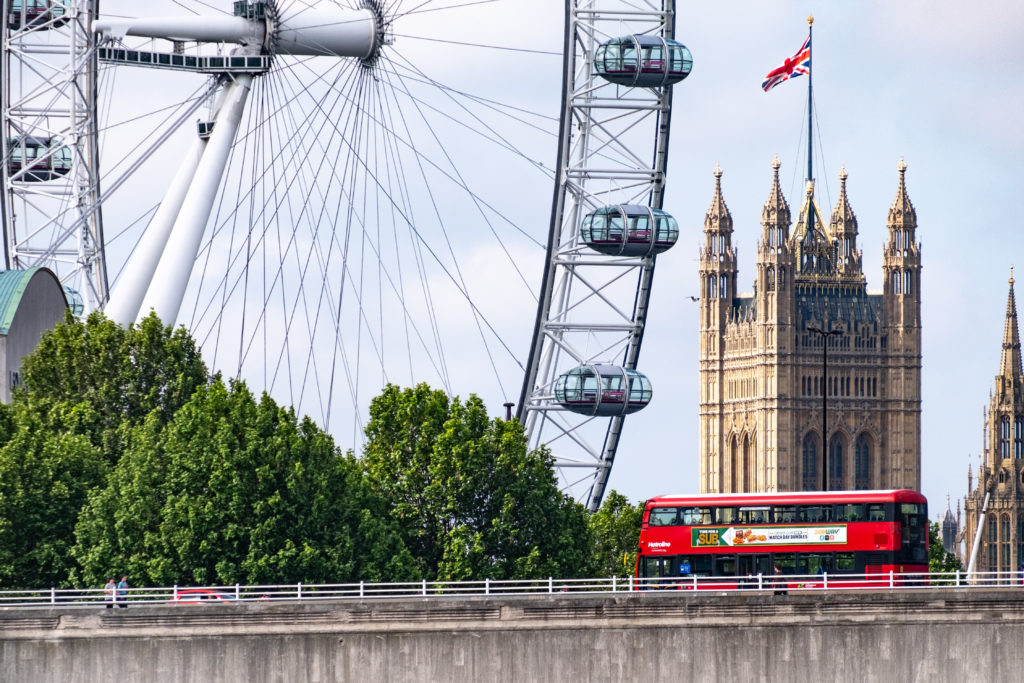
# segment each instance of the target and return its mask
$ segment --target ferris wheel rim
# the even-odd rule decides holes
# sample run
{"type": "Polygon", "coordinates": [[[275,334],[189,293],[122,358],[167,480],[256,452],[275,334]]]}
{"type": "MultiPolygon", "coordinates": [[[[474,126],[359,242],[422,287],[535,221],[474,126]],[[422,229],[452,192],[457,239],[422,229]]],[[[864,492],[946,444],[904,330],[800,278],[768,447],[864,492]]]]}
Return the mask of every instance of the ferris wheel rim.
{"type": "MultiPolygon", "coordinates": [[[[578,230],[583,210],[597,198],[587,193],[585,185],[591,179],[614,171],[591,172],[586,168],[589,157],[585,149],[598,124],[588,109],[598,76],[588,62],[594,51],[595,26],[579,28],[583,22],[574,19],[582,14],[596,22],[595,2],[566,1],[562,110],[559,153],[542,293],[539,299],[531,348],[517,414],[527,429],[532,447],[561,442],[575,445],[582,454],[561,454],[554,460],[561,469],[593,468],[582,498],[592,512],[599,507],[613,465],[628,404],[606,411],[609,420],[595,425],[602,390],[598,387],[592,413],[559,401],[556,378],[571,367],[557,367],[567,359],[583,365],[614,360],[600,355],[612,352],[612,347],[599,345],[596,352],[587,351],[568,337],[573,331],[594,335],[612,328],[603,319],[583,320],[573,326],[565,324],[575,309],[582,308],[593,295],[601,296],[592,282],[577,276],[577,268],[602,262],[599,256],[584,262],[578,230]],[[586,429],[603,442],[600,449],[589,446],[581,433],[586,429]],[[575,60],[580,58],[587,66],[582,76],[575,60]],[[572,287],[585,292],[582,298],[572,295],[572,287]],[[575,12],[580,4],[588,4],[588,12],[575,12]],[[573,423],[573,411],[585,413],[573,423]],[[581,169],[574,177],[573,163],[581,169]],[[576,101],[577,91],[587,93],[576,101]]],[[[630,325],[624,325],[623,306],[614,307],[608,300],[608,315],[622,318],[619,323],[627,336],[615,345],[623,371],[636,369],[645,330],[656,256],[651,252],[634,266],[637,274],[630,325]]],[[[643,203],[654,211],[663,207],[672,99],[672,87],[664,87],[658,105],[648,191],[643,203]]],[[[665,51],[674,43],[674,0],[661,0],[658,10],[651,13],[659,41],[631,39],[634,44],[659,42],[665,51]]],[[[647,172],[644,167],[620,169],[623,188],[647,172]]],[[[616,106],[605,102],[599,106],[616,106]]]]}

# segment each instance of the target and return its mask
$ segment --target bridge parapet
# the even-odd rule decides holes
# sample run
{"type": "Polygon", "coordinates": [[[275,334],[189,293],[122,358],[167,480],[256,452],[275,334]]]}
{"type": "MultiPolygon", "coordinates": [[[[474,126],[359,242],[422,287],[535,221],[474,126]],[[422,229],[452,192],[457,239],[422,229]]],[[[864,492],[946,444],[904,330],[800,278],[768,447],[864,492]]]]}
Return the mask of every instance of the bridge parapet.
{"type": "Polygon", "coordinates": [[[465,681],[776,680],[799,681],[1017,681],[1024,661],[1024,589],[928,591],[788,595],[698,594],[682,591],[650,591],[611,595],[444,598],[205,605],[132,606],[128,609],[64,608],[0,611],[0,645],[11,681],[106,681],[141,680],[154,681],[213,680],[229,682],[284,680],[465,681]],[[994,648],[996,642],[1013,643],[1013,648],[994,648]]]}

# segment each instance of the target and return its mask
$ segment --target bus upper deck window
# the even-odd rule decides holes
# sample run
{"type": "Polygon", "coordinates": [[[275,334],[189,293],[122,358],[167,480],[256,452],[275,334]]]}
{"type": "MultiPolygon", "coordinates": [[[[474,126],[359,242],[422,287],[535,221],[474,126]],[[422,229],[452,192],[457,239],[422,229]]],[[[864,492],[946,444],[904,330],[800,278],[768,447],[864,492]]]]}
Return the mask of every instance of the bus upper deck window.
{"type": "Polygon", "coordinates": [[[736,508],[730,507],[720,507],[716,509],[716,523],[721,524],[732,524],[738,521],[737,511],[736,508]]]}
{"type": "Polygon", "coordinates": [[[901,515],[919,515],[923,514],[922,506],[916,503],[900,503],[900,511],[901,515]]]}
{"type": "Polygon", "coordinates": [[[706,507],[693,507],[689,508],[683,508],[681,512],[681,523],[684,525],[690,525],[711,524],[712,520],[711,509],[706,507]]]}
{"type": "Polygon", "coordinates": [[[855,522],[863,520],[863,512],[862,505],[858,504],[841,504],[836,506],[836,520],[840,521],[855,522]]]}
{"type": "Polygon", "coordinates": [[[739,508],[739,521],[743,523],[754,524],[763,524],[768,523],[768,507],[761,507],[757,508],[739,508]]]}
{"type": "Polygon", "coordinates": [[[774,519],[775,523],[797,523],[797,512],[795,506],[788,505],[786,506],[775,506],[774,511],[774,519]]]}
{"type": "Polygon", "coordinates": [[[813,523],[818,523],[831,521],[832,517],[832,506],[816,505],[808,505],[800,507],[800,517],[801,521],[813,523]]]}
{"type": "Polygon", "coordinates": [[[678,508],[652,508],[650,513],[648,522],[650,526],[670,526],[678,524],[677,519],[678,508]]]}
{"type": "Polygon", "coordinates": [[[883,504],[869,504],[868,509],[868,521],[885,521],[886,518],[883,504]]]}

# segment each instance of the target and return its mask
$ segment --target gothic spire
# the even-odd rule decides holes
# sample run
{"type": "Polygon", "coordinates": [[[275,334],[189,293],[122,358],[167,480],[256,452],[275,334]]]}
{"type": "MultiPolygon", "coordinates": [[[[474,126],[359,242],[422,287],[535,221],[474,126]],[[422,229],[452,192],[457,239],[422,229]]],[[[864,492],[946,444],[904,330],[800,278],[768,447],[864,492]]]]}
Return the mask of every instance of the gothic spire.
{"type": "Polygon", "coordinates": [[[916,212],[910,200],[906,189],[905,174],[908,165],[901,159],[898,165],[898,170],[900,175],[897,194],[889,210],[888,219],[888,226],[890,230],[905,230],[912,231],[917,228],[916,212]]]}
{"type": "Polygon", "coordinates": [[[834,276],[837,272],[835,262],[835,249],[829,237],[825,232],[826,228],[814,197],[814,181],[807,181],[804,202],[801,208],[794,236],[798,259],[797,267],[800,274],[815,279],[834,276]]]}
{"type": "Polygon", "coordinates": [[[838,252],[838,267],[845,279],[852,280],[863,280],[862,261],[862,254],[857,247],[858,226],[857,219],[850,204],[846,188],[846,182],[848,175],[844,166],[839,173],[840,185],[839,198],[831,216],[830,227],[830,233],[836,241],[838,252]]]}
{"type": "Polygon", "coordinates": [[[733,222],[731,214],[722,197],[721,180],[723,172],[717,162],[713,173],[715,177],[715,193],[711,205],[706,214],[704,224],[704,231],[709,232],[731,234],[733,230],[733,222]]]}
{"type": "Polygon", "coordinates": [[[1009,288],[1000,367],[1000,375],[1005,378],[1015,378],[1022,376],[1022,365],[1021,350],[1014,291],[1014,280],[1012,267],[1009,282],[1009,288]]]}
{"type": "Polygon", "coordinates": [[[839,238],[846,236],[856,236],[858,229],[857,219],[850,205],[846,189],[846,182],[848,175],[844,166],[839,173],[840,185],[840,191],[839,198],[831,216],[830,227],[832,234],[839,238]]]}
{"type": "Polygon", "coordinates": [[[772,162],[773,176],[772,187],[768,198],[763,207],[761,222],[764,232],[765,242],[775,246],[781,246],[782,241],[788,239],[788,230],[791,223],[791,213],[790,208],[781,189],[779,179],[779,171],[781,164],[776,154],[772,162]]]}

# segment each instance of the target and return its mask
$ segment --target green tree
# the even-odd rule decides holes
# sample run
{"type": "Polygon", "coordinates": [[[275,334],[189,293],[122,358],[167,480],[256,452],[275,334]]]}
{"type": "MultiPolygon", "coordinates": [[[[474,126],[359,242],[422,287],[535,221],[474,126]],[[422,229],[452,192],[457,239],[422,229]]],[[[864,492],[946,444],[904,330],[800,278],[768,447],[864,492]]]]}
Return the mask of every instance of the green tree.
{"type": "MultiPolygon", "coordinates": [[[[0,450],[0,588],[67,587],[72,566],[69,551],[74,539],[73,530],[80,509],[91,489],[103,480],[108,468],[101,451],[82,435],[66,432],[54,432],[46,428],[37,415],[21,406],[14,406],[15,431],[0,450]]],[[[89,406],[85,405],[69,409],[64,418],[73,423],[89,412],[89,406]]]]}
{"type": "MultiPolygon", "coordinates": [[[[952,553],[946,551],[942,543],[939,523],[935,522],[931,522],[929,526],[929,572],[949,572],[962,571],[963,567],[961,561],[952,553]]],[[[950,578],[950,582],[954,581],[950,578]]]]}
{"type": "Polygon", "coordinates": [[[586,575],[592,569],[586,511],[558,490],[550,454],[545,450],[529,451],[522,427],[517,421],[490,420],[483,402],[474,395],[464,402],[422,384],[405,390],[389,384],[371,404],[364,463],[375,489],[388,501],[405,543],[416,558],[417,569],[425,579],[449,580],[531,578],[586,575]]]}
{"type": "Polygon", "coordinates": [[[358,461],[337,451],[331,438],[306,418],[298,422],[293,411],[279,407],[265,393],[258,403],[242,382],[224,386],[219,379],[199,390],[164,429],[156,415],[131,432],[123,461],[111,475],[108,486],[92,497],[77,528],[78,542],[73,551],[82,568],[78,578],[85,584],[96,584],[116,568],[141,585],[310,583],[413,579],[413,561],[386,516],[384,503],[371,492],[358,461]]]}
{"type": "Polygon", "coordinates": [[[14,393],[12,404],[0,411],[0,587],[67,586],[74,561],[69,554],[79,513],[91,491],[104,485],[109,471],[120,459],[124,433],[149,415],[164,423],[198,386],[205,384],[207,373],[197,349],[183,329],[172,331],[151,315],[139,325],[123,329],[96,312],[83,322],[68,315],[55,329],[44,334],[37,348],[23,360],[24,388],[14,393]]]}
{"type": "Polygon", "coordinates": [[[635,569],[640,530],[644,507],[644,500],[632,506],[624,496],[612,489],[604,499],[600,508],[589,517],[589,525],[594,542],[595,565],[599,576],[613,576],[632,575],[635,569]]]}
{"type": "Polygon", "coordinates": [[[176,329],[164,326],[153,313],[137,324],[124,329],[97,311],[84,320],[75,319],[69,312],[63,322],[44,335],[36,349],[23,360],[22,370],[25,386],[15,397],[15,403],[25,403],[53,431],[72,431],[86,436],[93,444],[102,448],[110,465],[116,464],[122,451],[123,429],[139,424],[154,412],[164,425],[196,390],[208,382],[208,372],[197,347],[183,327],[176,329]],[[62,421],[70,407],[85,404],[91,407],[72,424],[62,421]]]}

